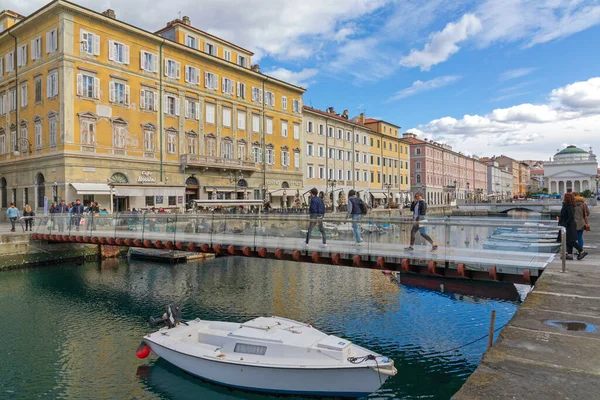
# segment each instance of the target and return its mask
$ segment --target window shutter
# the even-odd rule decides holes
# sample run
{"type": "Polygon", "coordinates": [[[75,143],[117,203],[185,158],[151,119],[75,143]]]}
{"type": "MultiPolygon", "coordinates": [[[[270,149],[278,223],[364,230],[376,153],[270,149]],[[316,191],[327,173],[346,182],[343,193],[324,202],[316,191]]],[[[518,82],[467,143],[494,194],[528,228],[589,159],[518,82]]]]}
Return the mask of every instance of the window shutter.
{"type": "Polygon", "coordinates": [[[163,111],[164,113],[168,113],[168,97],[169,96],[165,95],[163,97],[163,111]]]}
{"type": "Polygon", "coordinates": [[[180,115],[180,100],[179,98],[175,98],[175,115],[178,116],[180,115]]]}
{"type": "Polygon", "coordinates": [[[31,48],[31,60],[34,61],[37,59],[36,44],[35,46],[36,41],[37,40],[33,39],[30,44],[31,48]]]}
{"type": "Polygon", "coordinates": [[[123,45],[123,50],[124,64],[129,64],[130,62],[130,50],[129,46],[125,45],[123,45]]]}
{"type": "Polygon", "coordinates": [[[156,92],[152,93],[154,94],[154,102],[153,107],[154,105],[154,111],[157,111],[158,109],[158,93],[156,92]]]}
{"type": "MultiPolygon", "coordinates": [[[[84,44],[87,45],[87,35],[89,35],[85,30],[81,29],[80,32],[80,49],[83,49],[84,44]]],[[[87,49],[86,47],[85,52],[88,52],[92,49],[87,49]]]]}
{"type": "Polygon", "coordinates": [[[20,46],[17,50],[17,66],[21,66],[21,49],[20,46]]]}
{"type": "Polygon", "coordinates": [[[205,72],[205,88],[209,88],[209,73],[207,72],[205,72]]]}
{"type": "Polygon", "coordinates": [[[158,71],[158,57],[154,54],[151,55],[152,63],[153,72],[157,73],[158,71]]]}
{"type": "Polygon", "coordinates": [[[262,103],[263,101],[263,90],[261,89],[258,90],[259,94],[259,103],[262,103]]]}
{"type": "Polygon", "coordinates": [[[180,74],[181,64],[178,62],[176,62],[176,79],[180,79],[180,74]]]}
{"type": "Polygon", "coordinates": [[[109,47],[109,60],[113,61],[114,59],[114,41],[110,40],[108,41],[109,47]]]}
{"type": "Polygon", "coordinates": [[[185,100],[185,118],[190,118],[189,107],[189,101],[187,100],[185,100]]]}
{"type": "Polygon", "coordinates": [[[125,85],[125,104],[128,105],[130,104],[130,87],[129,85],[125,85]]]}
{"type": "Polygon", "coordinates": [[[164,75],[167,76],[168,76],[168,61],[170,60],[166,59],[164,61],[164,75]]]}
{"type": "Polygon", "coordinates": [[[146,70],[145,67],[145,53],[147,53],[143,50],[141,50],[140,53],[140,67],[142,70],[146,70]]]}
{"type": "Polygon", "coordinates": [[[94,78],[94,89],[93,87],[94,94],[94,98],[96,99],[100,99],[100,79],[98,78],[94,78]]]}
{"type": "Polygon", "coordinates": [[[240,96],[241,91],[240,82],[237,82],[236,87],[236,93],[237,97],[241,97],[240,96]]]}
{"type": "Polygon", "coordinates": [[[51,49],[51,37],[50,32],[47,32],[46,35],[46,53],[50,53],[51,52],[50,47],[51,49]]]}
{"type": "Polygon", "coordinates": [[[53,30],[54,34],[50,36],[52,37],[52,51],[58,50],[57,49],[57,30],[55,29],[53,30]]]}
{"type": "Polygon", "coordinates": [[[53,93],[54,96],[58,95],[58,73],[53,73],[53,93]]]}
{"type": "Polygon", "coordinates": [[[3,59],[4,61],[3,57],[0,57],[0,76],[4,75],[3,74],[3,59]]]}
{"type": "Polygon", "coordinates": [[[200,103],[198,102],[196,102],[195,113],[195,118],[196,120],[200,120],[200,103]]]}
{"type": "Polygon", "coordinates": [[[47,78],[47,97],[50,98],[51,96],[52,84],[51,79],[51,75],[48,75],[47,78]]]}
{"type": "Polygon", "coordinates": [[[95,34],[93,36],[93,53],[95,56],[99,56],[100,54],[100,36],[95,34]]]}
{"type": "Polygon", "coordinates": [[[141,89],[140,92],[140,108],[142,109],[146,109],[145,98],[145,90],[141,89]]]}
{"type": "Polygon", "coordinates": [[[83,89],[82,74],[77,74],[76,78],[77,82],[77,94],[78,96],[82,96],[83,94],[83,89]]]}
{"type": "Polygon", "coordinates": [[[190,81],[190,76],[189,71],[190,73],[190,68],[189,66],[185,66],[185,81],[189,83],[190,81]]]}
{"type": "Polygon", "coordinates": [[[225,79],[227,79],[223,77],[222,80],[222,92],[225,93],[226,88],[225,83],[225,79]]]}
{"type": "Polygon", "coordinates": [[[195,80],[195,84],[199,85],[200,81],[200,69],[196,68],[195,80]]]}
{"type": "Polygon", "coordinates": [[[109,82],[109,100],[110,102],[114,102],[115,100],[115,85],[113,81],[109,82]]]}

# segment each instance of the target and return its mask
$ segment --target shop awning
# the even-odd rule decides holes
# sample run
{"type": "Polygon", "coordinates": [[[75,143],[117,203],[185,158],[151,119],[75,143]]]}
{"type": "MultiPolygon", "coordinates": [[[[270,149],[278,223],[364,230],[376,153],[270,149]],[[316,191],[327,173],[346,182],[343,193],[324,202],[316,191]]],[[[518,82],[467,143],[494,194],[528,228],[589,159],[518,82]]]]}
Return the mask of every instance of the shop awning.
{"type": "Polygon", "coordinates": [[[84,195],[110,195],[110,188],[107,184],[103,183],[71,183],[71,184],[77,192],[77,194],[84,195]]]}
{"type": "Polygon", "coordinates": [[[371,196],[372,195],[374,199],[386,199],[387,197],[388,196],[384,193],[371,192],[371,196]]]}

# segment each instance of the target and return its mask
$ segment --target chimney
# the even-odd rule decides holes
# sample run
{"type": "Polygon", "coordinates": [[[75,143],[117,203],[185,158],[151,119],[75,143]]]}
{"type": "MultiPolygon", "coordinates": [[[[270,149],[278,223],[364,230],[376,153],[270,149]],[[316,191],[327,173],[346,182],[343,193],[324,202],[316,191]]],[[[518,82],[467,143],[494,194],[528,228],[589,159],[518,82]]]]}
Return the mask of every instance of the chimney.
{"type": "Polygon", "coordinates": [[[191,21],[189,17],[190,16],[183,16],[182,18],[182,22],[186,25],[190,26],[191,25],[191,21]]]}
{"type": "Polygon", "coordinates": [[[342,116],[344,119],[348,119],[348,110],[346,110],[348,109],[344,110],[342,116]]]}
{"type": "Polygon", "coordinates": [[[251,70],[258,73],[262,73],[261,72],[259,64],[255,64],[251,66],[251,70]]]}
{"type": "Polygon", "coordinates": [[[360,113],[359,117],[358,118],[358,122],[362,124],[366,123],[365,122],[365,117],[364,113],[360,113]]]}
{"type": "Polygon", "coordinates": [[[115,19],[116,19],[116,15],[114,10],[112,9],[107,9],[106,11],[102,12],[102,14],[110,18],[115,19]]]}

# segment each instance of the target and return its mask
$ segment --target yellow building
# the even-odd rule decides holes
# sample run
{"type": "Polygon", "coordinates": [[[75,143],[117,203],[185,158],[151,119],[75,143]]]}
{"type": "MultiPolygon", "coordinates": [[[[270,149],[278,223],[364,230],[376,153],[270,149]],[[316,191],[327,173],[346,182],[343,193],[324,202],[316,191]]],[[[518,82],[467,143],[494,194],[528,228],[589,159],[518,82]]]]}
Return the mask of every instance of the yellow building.
{"type": "Polygon", "coordinates": [[[371,187],[370,191],[374,205],[392,203],[405,203],[409,198],[410,189],[409,176],[409,144],[399,137],[400,127],[385,121],[371,118],[365,118],[362,114],[357,119],[372,130],[369,141],[370,147],[370,181],[371,187]]]}
{"type": "Polygon", "coordinates": [[[6,10],[0,16],[4,29],[0,34],[0,179],[3,207],[13,200],[19,207],[28,202],[40,209],[44,206],[44,199],[94,200],[109,209],[111,196],[116,209],[156,207],[180,208],[193,198],[262,198],[263,192],[283,187],[302,189],[300,138],[303,89],[260,73],[260,68],[251,64],[251,52],[193,27],[188,17],[173,21],[154,34],[118,20],[111,9],[101,14],[68,2],[56,0],[25,18],[6,10]]]}

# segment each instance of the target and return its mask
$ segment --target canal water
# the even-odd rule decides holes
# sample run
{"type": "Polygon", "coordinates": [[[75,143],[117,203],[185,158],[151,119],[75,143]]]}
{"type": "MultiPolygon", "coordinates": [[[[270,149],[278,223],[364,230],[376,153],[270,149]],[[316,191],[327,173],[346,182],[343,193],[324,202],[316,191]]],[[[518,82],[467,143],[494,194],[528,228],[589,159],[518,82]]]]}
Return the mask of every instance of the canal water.
{"type": "MultiPolygon", "coordinates": [[[[144,360],[136,359],[135,352],[142,336],[150,331],[146,322],[149,316],[160,316],[168,303],[183,305],[184,318],[232,321],[241,321],[258,316],[276,315],[307,322],[326,332],[350,339],[355,343],[394,358],[398,373],[370,398],[376,399],[448,399],[457,391],[477,365],[485,349],[487,339],[457,350],[441,353],[487,334],[491,310],[497,311],[496,327],[500,327],[509,320],[518,307],[518,298],[508,295],[506,300],[443,292],[444,284],[435,281],[430,290],[400,283],[398,279],[378,271],[353,268],[236,258],[231,257],[181,265],[165,265],[119,260],[0,272],[0,312],[2,316],[0,348],[0,399],[266,399],[272,397],[219,387],[191,377],[152,355],[144,360]]],[[[486,286],[468,287],[465,293],[487,293],[486,286]]],[[[488,293],[501,293],[506,287],[495,287],[488,293]]]]}

